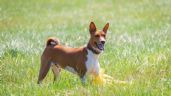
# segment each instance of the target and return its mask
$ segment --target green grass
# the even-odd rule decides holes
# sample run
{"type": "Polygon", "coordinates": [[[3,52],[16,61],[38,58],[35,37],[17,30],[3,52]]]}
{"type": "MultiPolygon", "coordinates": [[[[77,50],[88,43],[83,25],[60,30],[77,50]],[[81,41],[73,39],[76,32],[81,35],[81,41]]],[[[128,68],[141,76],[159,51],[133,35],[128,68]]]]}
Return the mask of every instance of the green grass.
{"type": "Polygon", "coordinates": [[[104,0],[74,0],[70,1],[64,0],[8,0],[0,0],[0,96],[7,96],[11,95],[18,96],[20,95],[24,96],[31,95],[47,96],[62,95],[91,96],[134,96],[169,96],[171,93],[171,10],[171,0],[106,0],[104,3],[104,0]],[[36,85],[40,63],[40,57],[45,46],[45,41],[50,35],[59,38],[62,43],[69,46],[76,47],[84,45],[88,42],[89,36],[88,28],[90,21],[94,21],[99,29],[103,27],[108,22],[110,22],[110,28],[108,32],[106,47],[105,52],[100,57],[100,66],[105,69],[105,73],[119,80],[133,80],[131,85],[112,84],[99,87],[98,86],[88,85],[84,87],[81,85],[78,77],[63,70],[59,81],[53,84],[53,76],[51,71],[49,73],[42,85],[36,85]]]}

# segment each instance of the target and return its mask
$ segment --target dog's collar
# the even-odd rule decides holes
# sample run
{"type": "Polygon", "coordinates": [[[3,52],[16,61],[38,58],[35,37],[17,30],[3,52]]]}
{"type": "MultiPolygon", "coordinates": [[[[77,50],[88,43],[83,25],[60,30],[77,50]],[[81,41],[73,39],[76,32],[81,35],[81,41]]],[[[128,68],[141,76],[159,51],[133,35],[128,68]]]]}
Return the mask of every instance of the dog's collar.
{"type": "Polygon", "coordinates": [[[99,52],[93,48],[92,48],[90,44],[89,45],[88,43],[87,48],[95,54],[97,54],[97,55],[101,53],[102,52],[99,52]]]}

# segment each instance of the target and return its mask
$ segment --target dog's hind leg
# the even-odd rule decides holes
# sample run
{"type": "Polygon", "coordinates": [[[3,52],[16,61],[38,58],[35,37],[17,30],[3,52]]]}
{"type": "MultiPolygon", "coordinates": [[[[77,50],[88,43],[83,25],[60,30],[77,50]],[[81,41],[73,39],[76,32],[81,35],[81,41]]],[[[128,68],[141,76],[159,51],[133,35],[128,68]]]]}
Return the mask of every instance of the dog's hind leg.
{"type": "Polygon", "coordinates": [[[50,66],[52,67],[52,71],[54,75],[54,83],[59,76],[61,71],[61,68],[57,65],[55,65],[54,63],[50,66]]]}
{"type": "Polygon", "coordinates": [[[51,62],[47,61],[49,60],[43,59],[41,61],[41,65],[39,73],[38,82],[36,83],[40,84],[47,74],[50,68],[51,64],[51,62]]]}

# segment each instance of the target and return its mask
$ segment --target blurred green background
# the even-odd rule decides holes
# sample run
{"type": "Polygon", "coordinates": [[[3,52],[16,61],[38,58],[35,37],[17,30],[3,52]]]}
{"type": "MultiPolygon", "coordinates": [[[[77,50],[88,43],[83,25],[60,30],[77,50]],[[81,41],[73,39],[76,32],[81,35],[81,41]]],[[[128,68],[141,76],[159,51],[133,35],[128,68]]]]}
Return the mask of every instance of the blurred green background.
{"type": "Polygon", "coordinates": [[[69,95],[103,96],[148,96],[169,96],[171,93],[171,18],[171,0],[96,0],[74,0],[70,1],[66,0],[0,0],[0,95],[4,96],[15,95],[13,96],[24,95],[26,96],[31,95],[47,96],[52,95],[69,95]],[[40,63],[40,57],[44,49],[46,40],[49,36],[53,36],[59,38],[63,45],[74,47],[78,47],[87,44],[89,37],[88,27],[91,21],[94,21],[98,29],[102,29],[104,25],[108,22],[110,23],[105,51],[100,57],[100,66],[105,69],[105,73],[113,77],[117,80],[125,80],[132,81],[132,84],[123,85],[115,83],[103,86],[94,86],[90,84],[84,87],[81,85],[78,77],[63,70],[59,81],[53,84],[53,77],[52,72],[50,72],[41,86],[36,84],[37,80],[40,63]]]}

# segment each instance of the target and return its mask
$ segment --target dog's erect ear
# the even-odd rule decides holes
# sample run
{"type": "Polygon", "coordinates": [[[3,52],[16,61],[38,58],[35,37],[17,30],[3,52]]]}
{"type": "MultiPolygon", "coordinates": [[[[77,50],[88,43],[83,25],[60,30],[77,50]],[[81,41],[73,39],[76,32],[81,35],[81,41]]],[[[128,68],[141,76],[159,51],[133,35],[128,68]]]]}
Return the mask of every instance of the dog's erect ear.
{"type": "Polygon", "coordinates": [[[103,30],[106,34],[109,27],[109,23],[108,23],[104,26],[103,30]]]}
{"type": "Polygon", "coordinates": [[[96,32],[96,27],[94,23],[95,22],[91,22],[89,28],[89,30],[91,34],[95,32],[96,32]]]}

